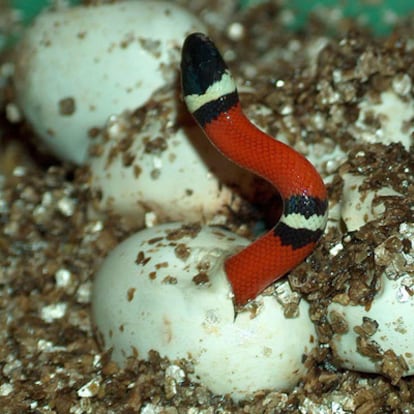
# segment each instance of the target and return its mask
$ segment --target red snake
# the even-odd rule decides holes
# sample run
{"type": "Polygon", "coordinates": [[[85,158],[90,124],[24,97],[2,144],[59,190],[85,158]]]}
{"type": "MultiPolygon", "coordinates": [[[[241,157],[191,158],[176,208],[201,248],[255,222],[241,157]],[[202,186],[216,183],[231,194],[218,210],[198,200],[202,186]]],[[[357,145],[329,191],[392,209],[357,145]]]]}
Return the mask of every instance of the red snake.
{"type": "Polygon", "coordinates": [[[229,70],[213,42],[202,33],[193,33],[186,38],[182,50],[181,70],[183,94],[188,109],[213,144],[229,159],[272,183],[283,199],[283,211],[279,221],[274,228],[242,250],[226,259],[224,266],[226,275],[232,287],[235,305],[243,305],[255,297],[273,282],[283,276],[300,263],[313,251],[326,226],[328,205],[326,188],[320,176],[314,167],[307,159],[290,147],[266,134],[253,125],[244,114],[241,108],[236,86],[229,70]]]}

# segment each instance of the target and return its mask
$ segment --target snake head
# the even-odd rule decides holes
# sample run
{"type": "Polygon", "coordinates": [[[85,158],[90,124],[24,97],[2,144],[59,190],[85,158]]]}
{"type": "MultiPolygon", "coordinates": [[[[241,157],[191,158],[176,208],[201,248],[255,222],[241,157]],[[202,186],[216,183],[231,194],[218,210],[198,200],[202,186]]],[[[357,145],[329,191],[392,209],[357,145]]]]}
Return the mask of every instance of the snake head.
{"type": "Polygon", "coordinates": [[[203,95],[209,87],[221,79],[223,75],[228,69],[222,57],[213,42],[205,35],[201,33],[191,33],[185,40],[182,49],[181,69],[182,79],[183,96],[192,95],[203,95]]]}

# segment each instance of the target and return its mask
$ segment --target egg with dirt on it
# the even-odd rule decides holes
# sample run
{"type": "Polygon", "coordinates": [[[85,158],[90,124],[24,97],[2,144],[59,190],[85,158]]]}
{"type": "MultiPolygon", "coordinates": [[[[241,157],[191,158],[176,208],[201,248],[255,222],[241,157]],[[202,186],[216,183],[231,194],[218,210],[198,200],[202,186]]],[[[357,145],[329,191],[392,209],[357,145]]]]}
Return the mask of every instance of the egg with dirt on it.
{"type": "Polygon", "coordinates": [[[204,135],[203,131],[185,113],[177,88],[163,88],[152,95],[150,102],[132,113],[126,112],[112,117],[90,147],[88,162],[90,169],[90,187],[96,196],[94,205],[97,211],[111,214],[121,221],[136,228],[171,221],[195,222],[226,221],[230,211],[237,212],[246,205],[241,196],[253,200],[264,183],[252,174],[234,164],[217,151],[204,135]]]}
{"type": "Polygon", "coordinates": [[[229,394],[236,400],[247,398],[264,389],[291,390],[306,372],[304,357],[315,345],[315,329],[308,315],[308,304],[290,290],[287,280],[278,283],[274,293],[263,293],[241,311],[235,313],[231,288],[223,269],[223,264],[227,257],[249,244],[249,240],[219,228],[194,226],[172,223],[144,230],[131,236],[111,251],[102,264],[94,280],[92,300],[92,312],[98,334],[104,349],[112,349],[112,358],[123,367],[129,358],[135,356],[146,360],[150,351],[155,350],[163,357],[168,357],[173,365],[192,365],[190,380],[201,383],[216,394],[229,394]]]}
{"type": "Polygon", "coordinates": [[[177,5],[168,2],[138,1],[123,1],[109,4],[70,7],[41,13],[27,30],[15,50],[15,68],[13,80],[17,104],[38,138],[39,144],[60,159],[80,164],[85,163],[90,140],[105,123],[110,115],[134,109],[145,103],[153,92],[161,86],[173,84],[176,78],[181,43],[184,36],[190,32],[204,28],[197,18],[177,5]]]}

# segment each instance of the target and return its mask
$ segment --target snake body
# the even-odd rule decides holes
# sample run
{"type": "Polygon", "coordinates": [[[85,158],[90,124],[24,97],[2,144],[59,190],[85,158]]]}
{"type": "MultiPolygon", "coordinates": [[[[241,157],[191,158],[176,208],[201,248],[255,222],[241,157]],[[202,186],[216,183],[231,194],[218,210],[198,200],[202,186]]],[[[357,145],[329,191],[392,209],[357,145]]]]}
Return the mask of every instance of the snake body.
{"type": "Polygon", "coordinates": [[[231,73],[213,42],[202,33],[193,33],[186,38],[182,50],[181,70],[183,94],[188,109],[209,139],[227,158],[269,181],[277,189],[283,201],[283,211],[279,221],[272,229],[241,251],[226,259],[224,266],[227,277],[231,285],[236,305],[243,305],[255,297],[273,282],[286,274],[304,260],[314,249],[326,226],[328,205],[326,188],[320,176],[312,164],[303,156],[290,147],[261,131],[250,122],[242,111],[236,86],[231,73]]]}

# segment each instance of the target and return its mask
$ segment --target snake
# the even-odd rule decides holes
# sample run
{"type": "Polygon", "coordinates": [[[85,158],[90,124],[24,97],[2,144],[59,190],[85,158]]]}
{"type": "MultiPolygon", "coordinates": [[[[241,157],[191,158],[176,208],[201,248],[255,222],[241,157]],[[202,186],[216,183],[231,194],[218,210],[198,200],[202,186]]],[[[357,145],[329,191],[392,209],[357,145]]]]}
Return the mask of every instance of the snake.
{"type": "Polygon", "coordinates": [[[282,213],[276,225],[243,249],[227,257],[224,262],[224,270],[231,287],[234,304],[241,307],[255,298],[277,280],[284,276],[306,259],[314,250],[326,227],[328,207],[327,190],[321,177],[313,165],[301,154],[289,146],[260,130],[247,118],[242,109],[235,81],[219,50],[208,36],[202,33],[191,33],[185,38],[181,52],[181,83],[183,98],[187,108],[213,145],[226,157],[235,163],[270,182],[280,195],[283,203],[282,213]]]}

